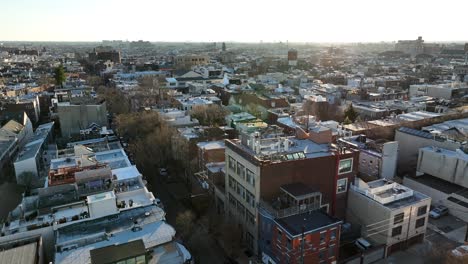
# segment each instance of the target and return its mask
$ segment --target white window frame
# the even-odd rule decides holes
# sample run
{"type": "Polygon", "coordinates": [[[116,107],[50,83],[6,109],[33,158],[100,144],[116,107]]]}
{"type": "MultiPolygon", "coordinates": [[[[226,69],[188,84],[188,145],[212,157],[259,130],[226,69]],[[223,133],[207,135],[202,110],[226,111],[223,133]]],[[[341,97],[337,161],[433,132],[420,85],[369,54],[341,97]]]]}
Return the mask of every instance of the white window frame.
{"type": "Polygon", "coordinates": [[[353,171],[353,162],[354,164],[353,158],[346,158],[348,159],[343,159],[339,161],[338,168],[338,175],[349,173],[353,171]],[[339,169],[341,162],[347,161],[351,160],[351,162],[350,171],[342,172],[339,171],[339,169]]]}
{"type": "Polygon", "coordinates": [[[329,210],[329,204],[327,203],[328,204],[323,204],[319,207],[321,208],[319,209],[326,208],[326,211],[328,214],[329,210]]]}
{"type": "Polygon", "coordinates": [[[336,192],[337,194],[344,193],[347,191],[348,179],[346,178],[341,178],[343,179],[338,179],[337,182],[336,192]],[[343,191],[339,191],[339,182],[344,180],[345,182],[345,189],[343,191]]]}

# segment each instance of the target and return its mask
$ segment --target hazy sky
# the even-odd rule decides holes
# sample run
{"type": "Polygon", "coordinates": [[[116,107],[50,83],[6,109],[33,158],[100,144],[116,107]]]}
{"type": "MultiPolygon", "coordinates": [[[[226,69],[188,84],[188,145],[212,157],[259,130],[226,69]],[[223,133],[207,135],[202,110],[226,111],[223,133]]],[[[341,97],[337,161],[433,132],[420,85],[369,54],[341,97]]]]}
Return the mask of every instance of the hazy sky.
{"type": "Polygon", "coordinates": [[[467,19],[468,0],[394,0],[390,1],[372,0],[203,0],[39,0],[0,0],[0,40],[77,41],[98,41],[106,39],[165,41],[237,41],[257,42],[262,41],[319,42],[357,42],[394,41],[400,39],[414,39],[421,35],[425,40],[434,41],[468,40],[468,23],[467,19]]]}

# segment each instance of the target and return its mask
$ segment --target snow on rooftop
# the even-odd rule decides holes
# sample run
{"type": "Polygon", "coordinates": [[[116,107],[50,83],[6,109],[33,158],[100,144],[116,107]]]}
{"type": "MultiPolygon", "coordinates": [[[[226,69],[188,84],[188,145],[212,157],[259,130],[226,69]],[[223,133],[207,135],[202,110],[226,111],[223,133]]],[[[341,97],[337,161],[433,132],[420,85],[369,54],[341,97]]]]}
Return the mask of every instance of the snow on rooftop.
{"type": "Polygon", "coordinates": [[[105,247],[110,245],[123,244],[132,241],[142,239],[146,249],[152,248],[165,243],[172,241],[176,233],[175,229],[164,221],[157,221],[144,225],[141,230],[135,232],[131,230],[127,230],[112,234],[112,236],[108,236],[107,239],[99,242],[86,245],[86,246],[70,250],[55,253],[55,262],[63,264],[84,264],[91,263],[91,258],[90,251],[94,249],[105,247]]]}
{"type": "Polygon", "coordinates": [[[116,176],[118,181],[121,181],[134,178],[141,176],[141,174],[138,170],[135,165],[133,166],[125,167],[112,170],[112,175],[114,175],[116,176]]]}

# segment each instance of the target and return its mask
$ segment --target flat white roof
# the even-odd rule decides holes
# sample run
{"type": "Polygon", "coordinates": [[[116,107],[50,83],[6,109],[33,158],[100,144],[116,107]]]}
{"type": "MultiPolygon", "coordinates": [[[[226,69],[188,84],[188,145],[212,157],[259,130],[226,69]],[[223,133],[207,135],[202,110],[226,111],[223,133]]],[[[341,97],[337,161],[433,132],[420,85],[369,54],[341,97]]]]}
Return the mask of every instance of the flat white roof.
{"type": "Polygon", "coordinates": [[[141,174],[138,170],[134,164],[133,166],[125,167],[112,170],[112,175],[114,175],[116,176],[118,181],[120,181],[135,178],[136,178],[142,175],[141,174]]]}
{"type": "Polygon", "coordinates": [[[108,191],[110,192],[106,192],[93,195],[87,196],[88,205],[89,203],[93,203],[105,200],[114,199],[115,199],[115,193],[112,191],[108,191]]]}
{"type": "Polygon", "coordinates": [[[172,241],[176,233],[175,229],[164,221],[158,221],[142,226],[142,230],[135,232],[131,230],[127,230],[120,232],[114,233],[105,240],[99,242],[86,245],[86,246],[71,250],[60,252],[56,252],[55,257],[55,263],[68,264],[76,264],[91,263],[91,258],[90,251],[94,249],[100,248],[111,245],[122,244],[132,241],[142,239],[146,249],[152,248],[165,243],[172,241]]]}

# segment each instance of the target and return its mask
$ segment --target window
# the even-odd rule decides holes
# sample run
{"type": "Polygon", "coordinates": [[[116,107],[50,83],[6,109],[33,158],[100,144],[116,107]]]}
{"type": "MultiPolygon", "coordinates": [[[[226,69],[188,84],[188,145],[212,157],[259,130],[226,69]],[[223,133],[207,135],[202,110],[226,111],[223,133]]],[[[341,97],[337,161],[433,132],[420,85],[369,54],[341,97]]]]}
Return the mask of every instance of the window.
{"type": "Polygon", "coordinates": [[[335,245],[331,245],[328,249],[328,258],[333,258],[335,255],[335,245]]]}
{"type": "Polygon", "coordinates": [[[229,157],[228,164],[229,168],[235,171],[236,167],[236,162],[230,155],[229,157]]]}
{"type": "Polygon", "coordinates": [[[394,224],[398,224],[403,222],[404,218],[404,213],[401,213],[394,216],[394,224]]]}
{"type": "Polygon", "coordinates": [[[322,211],[326,213],[328,213],[329,208],[329,204],[325,204],[321,206],[320,209],[322,211]]]}
{"type": "Polygon", "coordinates": [[[421,216],[425,214],[426,214],[427,210],[427,205],[421,207],[420,208],[419,206],[417,216],[421,216]]]}
{"type": "Polygon", "coordinates": [[[292,249],[292,242],[290,238],[288,236],[287,241],[287,249],[290,250],[292,249]]]}
{"type": "Polygon", "coordinates": [[[249,248],[249,249],[253,250],[254,248],[254,239],[253,235],[248,232],[246,232],[246,238],[247,244],[249,248]]]}
{"type": "Polygon", "coordinates": [[[253,208],[255,208],[255,196],[253,194],[246,190],[245,193],[246,193],[245,198],[246,202],[253,208]]]}
{"type": "Polygon", "coordinates": [[[241,163],[237,162],[237,171],[236,171],[239,176],[241,176],[242,179],[245,179],[245,171],[244,167],[241,163]]]}
{"type": "Polygon", "coordinates": [[[392,237],[394,237],[400,235],[402,231],[402,226],[399,226],[392,229],[392,237]]]}
{"type": "Polygon", "coordinates": [[[255,186],[255,176],[253,172],[248,169],[246,169],[246,178],[245,178],[247,182],[253,186],[255,186]]]}
{"type": "Polygon", "coordinates": [[[319,254],[319,261],[322,262],[325,260],[324,251],[320,251],[319,254]]]}
{"type": "Polygon", "coordinates": [[[245,217],[245,207],[240,203],[242,202],[237,201],[237,210],[242,219],[246,218],[245,217]]]}
{"type": "Polygon", "coordinates": [[[342,193],[347,191],[347,178],[342,178],[344,179],[339,179],[337,183],[337,193],[342,193]]]}
{"type": "Polygon", "coordinates": [[[425,217],[424,217],[417,219],[415,224],[415,228],[417,228],[421,227],[425,225],[425,217]]]}
{"type": "Polygon", "coordinates": [[[137,257],[136,258],[136,263],[139,264],[145,264],[146,262],[145,256],[139,256],[137,257]]]}
{"type": "Polygon", "coordinates": [[[245,189],[241,184],[237,182],[237,186],[236,191],[238,195],[244,199],[245,199],[245,189]]]}
{"type": "Polygon", "coordinates": [[[324,232],[320,233],[320,244],[321,244],[325,243],[326,235],[326,234],[327,233],[324,232]]]}
{"type": "Polygon", "coordinates": [[[232,205],[235,207],[236,205],[236,200],[232,194],[229,194],[229,201],[231,204],[232,205]]]}
{"type": "Polygon", "coordinates": [[[246,218],[247,222],[253,225],[255,225],[255,219],[254,215],[247,210],[246,211],[246,218]]]}
{"type": "Polygon", "coordinates": [[[336,238],[336,234],[337,232],[336,231],[338,230],[334,229],[330,231],[330,240],[335,240],[336,238]]]}
{"type": "Polygon", "coordinates": [[[277,229],[277,241],[280,242],[281,242],[282,238],[282,234],[281,230],[277,229]]]}
{"type": "Polygon", "coordinates": [[[233,177],[229,175],[229,187],[234,190],[236,189],[236,182],[233,178],[233,177]]]}
{"type": "Polygon", "coordinates": [[[351,172],[352,171],[353,159],[351,158],[349,159],[340,160],[339,165],[339,169],[338,174],[342,174],[351,172]]]}

